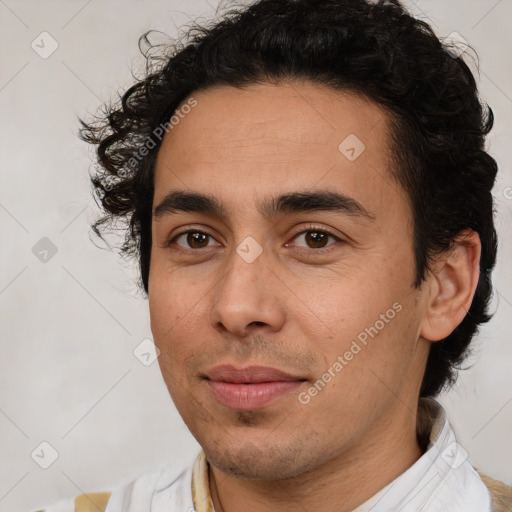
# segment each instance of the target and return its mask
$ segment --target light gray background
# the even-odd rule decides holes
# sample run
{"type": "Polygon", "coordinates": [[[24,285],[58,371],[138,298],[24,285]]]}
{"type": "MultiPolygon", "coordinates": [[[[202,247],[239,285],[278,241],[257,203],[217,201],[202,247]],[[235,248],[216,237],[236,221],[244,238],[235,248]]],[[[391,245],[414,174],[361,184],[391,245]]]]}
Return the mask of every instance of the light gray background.
{"type": "MultiPolygon", "coordinates": [[[[96,248],[89,239],[88,226],[97,213],[91,198],[87,172],[91,164],[89,148],[77,139],[77,116],[95,112],[101,102],[132,83],[130,69],[142,70],[143,61],[136,46],[139,34],[154,28],[175,36],[179,27],[197,15],[213,15],[217,0],[103,0],[0,0],[0,66],[1,164],[0,202],[1,248],[0,306],[1,310],[0,511],[19,512],[89,491],[107,490],[169,460],[181,461],[190,458],[198,449],[172,405],[156,363],[146,368],[132,353],[141,340],[151,337],[146,303],[136,292],[133,269],[110,252],[96,248]],[[43,440],[51,444],[60,456],[44,471],[30,456],[43,440]],[[46,30],[60,46],[45,60],[30,47],[46,30]],[[36,258],[31,249],[43,237],[50,238],[58,252],[45,263],[36,258]]],[[[512,147],[510,143],[512,111],[511,0],[421,0],[406,2],[414,12],[433,24],[441,37],[457,31],[479,52],[481,70],[479,80],[483,98],[491,104],[496,114],[496,125],[488,145],[502,169],[495,190],[500,247],[499,263],[494,275],[497,290],[493,305],[496,315],[476,339],[472,368],[462,373],[457,387],[441,398],[461,441],[479,469],[512,484],[512,371],[512,345],[510,335],[512,309],[511,222],[512,204],[512,147]]]]}

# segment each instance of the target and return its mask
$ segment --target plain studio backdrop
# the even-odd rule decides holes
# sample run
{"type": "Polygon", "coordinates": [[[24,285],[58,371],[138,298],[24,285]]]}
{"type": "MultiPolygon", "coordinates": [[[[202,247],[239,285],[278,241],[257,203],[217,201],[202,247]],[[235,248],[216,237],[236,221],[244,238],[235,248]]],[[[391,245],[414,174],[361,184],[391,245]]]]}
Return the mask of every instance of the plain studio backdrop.
{"type": "MultiPolygon", "coordinates": [[[[131,71],[142,72],[144,63],[137,46],[139,35],[152,28],[174,36],[192,18],[214,15],[218,0],[45,0],[0,0],[1,195],[0,199],[1,247],[0,306],[1,310],[0,511],[22,512],[85,492],[108,490],[166,462],[189,460],[199,449],[171,402],[157,364],[135,356],[144,350],[143,340],[151,338],[147,302],[136,293],[134,270],[111,252],[97,248],[89,239],[89,225],[98,213],[90,192],[88,173],[91,166],[91,150],[77,138],[77,117],[94,113],[101,104],[132,83],[131,71]]],[[[496,123],[488,144],[501,169],[495,189],[496,223],[500,238],[498,264],[494,273],[495,293],[492,305],[495,316],[474,341],[475,352],[454,389],[441,397],[462,445],[468,450],[471,460],[481,471],[512,484],[512,385],[510,328],[512,315],[512,168],[511,122],[512,118],[511,0],[419,0],[406,2],[413,12],[433,25],[439,36],[464,37],[478,53],[480,61],[479,83],[482,96],[495,111],[496,123]]]]}

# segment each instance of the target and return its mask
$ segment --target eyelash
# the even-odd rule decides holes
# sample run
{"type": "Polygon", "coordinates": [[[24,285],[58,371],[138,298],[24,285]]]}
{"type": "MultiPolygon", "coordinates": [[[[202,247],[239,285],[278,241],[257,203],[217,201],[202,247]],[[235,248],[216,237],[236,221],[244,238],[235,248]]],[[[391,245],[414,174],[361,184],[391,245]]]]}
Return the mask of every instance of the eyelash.
{"type": "MultiPolygon", "coordinates": [[[[301,230],[294,235],[291,240],[295,240],[299,236],[311,232],[315,232],[324,234],[332,238],[337,242],[342,242],[344,241],[327,229],[312,225],[308,225],[306,229],[301,230]]],[[[188,229],[177,234],[168,241],[165,245],[166,248],[170,248],[174,244],[179,237],[192,233],[198,233],[214,239],[214,237],[205,231],[198,229],[188,229]]],[[[314,248],[299,247],[298,250],[306,251],[311,254],[325,254],[334,248],[331,247],[337,244],[333,243],[325,247],[316,249],[314,248]]],[[[188,253],[192,251],[196,252],[206,248],[196,249],[190,248],[186,249],[176,244],[176,250],[188,253]]]]}

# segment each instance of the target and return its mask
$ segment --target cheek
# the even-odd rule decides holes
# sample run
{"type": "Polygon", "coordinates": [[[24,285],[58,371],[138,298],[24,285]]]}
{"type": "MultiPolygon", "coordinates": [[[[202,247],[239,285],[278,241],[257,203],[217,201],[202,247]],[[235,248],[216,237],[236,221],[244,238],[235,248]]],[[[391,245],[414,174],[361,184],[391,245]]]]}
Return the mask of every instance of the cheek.
{"type": "MultiPolygon", "coordinates": [[[[366,275],[327,287],[323,291],[318,288],[310,295],[311,309],[315,312],[315,316],[321,318],[326,336],[314,336],[313,324],[309,325],[310,336],[316,351],[322,352],[330,367],[340,356],[347,354],[348,365],[362,370],[366,367],[373,368],[385,367],[390,370],[404,364],[404,359],[411,358],[416,334],[414,320],[417,316],[417,310],[407,275],[399,278],[392,269],[374,269],[373,274],[369,268],[366,275]]],[[[358,381],[357,372],[352,375],[358,381]]]]}
{"type": "MultiPolygon", "coordinates": [[[[382,307],[372,307],[372,311],[354,320],[346,318],[344,327],[339,327],[337,340],[323,353],[326,364],[323,375],[318,375],[317,378],[330,381],[315,399],[317,410],[324,411],[329,418],[344,417],[351,417],[355,425],[362,424],[372,419],[367,416],[374,414],[396,401],[396,396],[401,394],[405,385],[414,384],[410,369],[415,356],[415,326],[409,306],[402,301],[389,304],[385,300],[382,307]],[[385,320],[381,319],[380,314],[384,315],[385,320]]],[[[333,428],[347,428],[344,424],[338,426],[333,418],[333,428]]]]}
{"type": "Polygon", "coordinates": [[[190,279],[190,271],[174,268],[166,262],[165,255],[161,254],[159,250],[154,250],[152,256],[149,277],[149,289],[148,296],[152,329],[160,333],[164,330],[174,329],[174,326],[178,326],[204,295],[200,279],[190,279]]]}
{"type": "Polygon", "coordinates": [[[187,297],[186,288],[179,286],[175,283],[160,277],[154,279],[150,275],[149,298],[149,306],[151,329],[155,343],[159,349],[162,355],[166,355],[173,349],[173,340],[180,337],[180,333],[186,323],[187,311],[191,311],[187,297]]]}
{"type": "Polygon", "coordinates": [[[207,292],[211,287],[205,276],[191,278],[190,270],[171,270],[154,265],[150,274],[149,295],[148,293],[151,328],[155,344],[160,351],[160,363],[166,370],[175,372],[178,368],[186,365],[186,359],[198,351],[198,346],[206,341],[208,336],[209,300],[212,296],[207,292]]]}
{"type": "Polygon", "coordinates": [[[363,269],[343,279],[329,283],[311,282],[303,292],[303,302],[308,308],[307,315],[297,315],[295,321],[308,325],[308,331],[317,330],[318,336],[314,336],[317,349],[341,349],[362,331],[371,326],[378,320],[380,315],[386,312],[402,294],[395,283],[394,290],[390,285],[388,275],[375,271],[375,276],[371,276],[372,269],[363,269]]]}

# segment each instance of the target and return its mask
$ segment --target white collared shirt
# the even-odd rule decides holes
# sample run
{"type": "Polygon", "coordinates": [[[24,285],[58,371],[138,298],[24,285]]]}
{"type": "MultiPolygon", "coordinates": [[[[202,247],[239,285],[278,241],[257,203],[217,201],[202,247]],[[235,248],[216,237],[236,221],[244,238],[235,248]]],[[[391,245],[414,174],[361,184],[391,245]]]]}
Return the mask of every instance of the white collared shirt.
{"type": "Polygon", "coordinates": [[[487,488],[472,465],[464,448],[457,443],[455,433],[447,419],[445,412],[441,405],[435,400],[421,398],[420,405],[429,409],[433,420],[430,432],[430,441],[426,451],[412,466],[362,505],[352,512],[491,512],[490,495],[487,488]]]}

